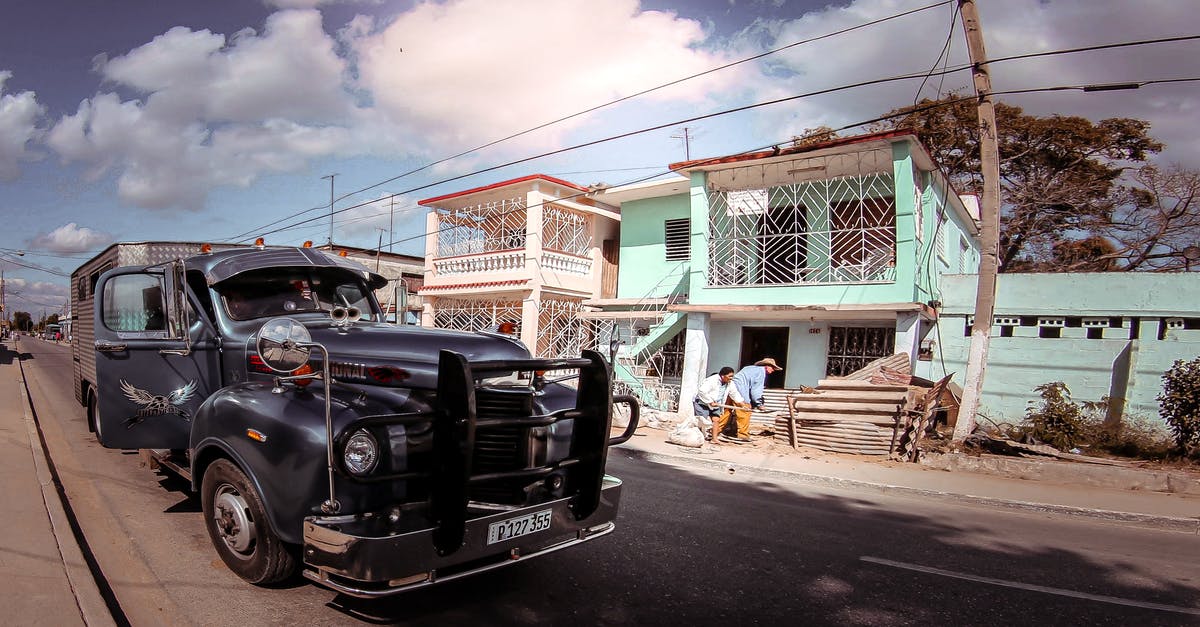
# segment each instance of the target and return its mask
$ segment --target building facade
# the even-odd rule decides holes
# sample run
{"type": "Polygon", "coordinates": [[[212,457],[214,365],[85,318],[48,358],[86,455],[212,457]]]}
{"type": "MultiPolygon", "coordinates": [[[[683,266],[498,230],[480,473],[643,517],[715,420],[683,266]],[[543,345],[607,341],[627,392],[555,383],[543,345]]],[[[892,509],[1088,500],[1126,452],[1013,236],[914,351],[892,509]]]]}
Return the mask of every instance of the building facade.
{"type": "Polygon", "coordinates": [[[423,200],[418,203],[428,208],[424,283],[419,292],[422,299],[422,325],[471,331],[512,329],[537,357],[577,356],[581,348],[589,348],[597,342],[585,336],[580,317],[584,300],[615,295],[617,253],[620,218],[618,210],[594,199],[593,190],[545,175],[537,174],[423,200]]]}
{"type": "MultiPolygon", "coordinates": [[[[1076,401],[1096,402],[1108,397],[1107,418],[1116,421],[1128,416],[1157,417],[1162,374],[1178,359],[1191,360],[1200,355],[1200,305],[1194,296],[1200,293],[1200,276],[1189,272],[1167,273],[1123,273],[1002,274],[998,276],[994,323],[991,330],[986,371],[979,412],[993,421],[1015,424],[1021,421],[1038,385],[1058,381],[1066,383],[1076,401]]],[[[978,276],[945,276],[940,293],[943,306],[930,361],[920,363],[917,374],[935,379],[953,373],[959,381],[965,373],[978,276]]]]}
{"type": "MultiPolygon", "coordinates": [[[[617,375],[638,378],[637,363],[670,343],[683,346],[675,398],[691,399],[701,378],[723,366],[741,367],[769,355],[785,367],[768,381],[768,388],[814,385],[822,378],[847,374],[879,357],[906,352],[915,363],[936,321],[942,274],[977,271],[979,256],[977,214],[952,188],[915,136],[896,130],[765,152],[672,164],[686,180],[606,190],[602,198],[621,207],[621,265],[617,300],[597,303],[604,311],[593,316],[634,317],[643,326],[622,350],[631,365],[617,375]]],[[[656,396],[646,390],[643,400],[656,396]]]]}

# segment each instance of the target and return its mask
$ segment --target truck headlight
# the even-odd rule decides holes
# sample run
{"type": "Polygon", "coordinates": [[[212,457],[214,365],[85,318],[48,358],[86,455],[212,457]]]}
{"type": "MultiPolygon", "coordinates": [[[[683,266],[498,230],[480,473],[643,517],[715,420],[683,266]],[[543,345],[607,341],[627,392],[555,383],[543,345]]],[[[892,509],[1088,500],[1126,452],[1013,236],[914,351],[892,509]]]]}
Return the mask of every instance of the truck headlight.
{"type": "Polygon", "coordinates": [[[346,469],[354,475],[361,476],[370,473],[375,467],[378,461],[378,446],[374,437],[366,430],[360,429],[348,439],[344,448],[343,459],[346,469]]]}

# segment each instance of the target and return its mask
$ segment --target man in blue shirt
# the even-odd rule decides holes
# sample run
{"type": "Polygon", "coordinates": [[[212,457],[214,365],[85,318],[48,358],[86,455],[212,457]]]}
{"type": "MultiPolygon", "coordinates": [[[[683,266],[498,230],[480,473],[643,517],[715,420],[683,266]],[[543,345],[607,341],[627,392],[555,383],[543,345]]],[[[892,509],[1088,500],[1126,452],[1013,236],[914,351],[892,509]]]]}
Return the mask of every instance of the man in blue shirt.
{"type": "Polygon", "coordinates": [[[718,440],[740,444],[751,442],[749,435],[750,418],[752,409],[762,409],[764,405],[763,394],[766,378],[770,373],[783,370],[773,358],[767,357],[750,366],[746,366],[736,373],[728,387],[727,405],[735,408],[728,408],[714,421],[712,442],[715,444],[718,440]],[[721,432],[732,416],[736,418],[737,436],[732,438],[721,435],[721,432]]]}

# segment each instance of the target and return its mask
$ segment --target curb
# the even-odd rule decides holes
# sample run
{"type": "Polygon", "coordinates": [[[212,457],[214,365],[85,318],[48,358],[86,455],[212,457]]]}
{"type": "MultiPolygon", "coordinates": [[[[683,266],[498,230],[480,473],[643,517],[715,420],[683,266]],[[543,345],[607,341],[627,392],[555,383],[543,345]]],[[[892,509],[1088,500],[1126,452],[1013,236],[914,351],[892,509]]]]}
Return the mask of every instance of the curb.
{"type": "Polygon", "coordinates": [[[116,625],[111,613],[78,542],[60,492],[61,486],[45,449],[37,419],[34,412],[22,361],[18,356],[19,379],[22,409],[37,477],[53,535],[63,562],[63,567],[83,624],[90,626],[116,625]]]}
{"type": "Polygon", "coordinates": [[[1068,506],[1010,500],[947,492],[775,469],[767,469],[731,462],[660,453],[633,448],[623,448],[622,452],[639,459],[656,463],[694,466],[708,470],[741,472],[756,477],[839,488],[869,489],[881,493],[901,493],[961,503],[1003,508],[1030,512],[1060,514],[1200,535],[1200,517],[1188,518],[1084,508],[1068,506]]]}

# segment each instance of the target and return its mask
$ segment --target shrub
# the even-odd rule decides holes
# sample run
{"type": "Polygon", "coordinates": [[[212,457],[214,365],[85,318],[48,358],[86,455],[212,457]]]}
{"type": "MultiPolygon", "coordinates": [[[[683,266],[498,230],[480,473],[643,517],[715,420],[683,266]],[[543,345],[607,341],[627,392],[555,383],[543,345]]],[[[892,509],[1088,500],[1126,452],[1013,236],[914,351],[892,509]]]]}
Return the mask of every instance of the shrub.
{"type": "Polygon", "coordinates": [[[1160,408],[1160,413],[1172,431],[1176,445],[1182,453],[1186,453],[1189,446],[1200,445],[1200,357],[1188,362],[1179,359],[1162,375],[1163,389],[1157,398],[1160,408]]]}
{"type": "Polygon", "coordinates": [[[1026,434],[1037,440],[1063,450],[1071,449],[1083,434],[1085,426],[1084,414],[1082,408],[1071,400],[1070,391],[1066,384],[1060,381],[1055,381],[1038,386],[1033,390],[1039,393],[1042,401],[1039,407],[1032,406],[1037,401],[1030,401],[1030,406],[1026,412],[1025,420],[1028,425],[1026,434]]]}

